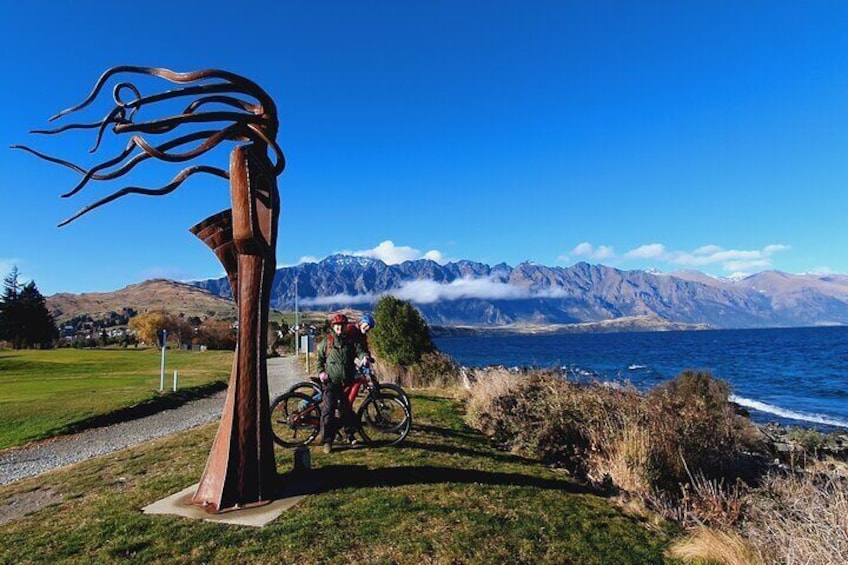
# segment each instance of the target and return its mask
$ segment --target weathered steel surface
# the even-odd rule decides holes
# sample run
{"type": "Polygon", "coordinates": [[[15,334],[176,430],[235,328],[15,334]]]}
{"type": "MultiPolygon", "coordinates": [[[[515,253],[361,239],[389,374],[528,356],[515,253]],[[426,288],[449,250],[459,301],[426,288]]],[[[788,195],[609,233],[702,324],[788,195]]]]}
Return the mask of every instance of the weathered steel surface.
{"type": "Polygon", "coordinates": [[[183,73],[157,68],[121,66],[108,69],[98,80],[85,101],[52,117],[52,121],[92,105],[108,81],[121,74],[147,75],[183,85],[178,88],[146,96],[131,82],[118,82],[113,89],[114,107],[99,121],[69,124],[50,130],[33,130],[33,134],[52,134],[81,129],[97,130],[93,152],[98,149],[105,131],[110,127],[115,134],[132,134],[123,152],[87,169],[76,164],[24,146],[12,146],[79,172],[83,177],[63,198],[79,193],[90,181],[110,181],[126,175],[137,165],[151,159],[180,163],[194,160],[224,142],[238,142],[231,152],[228,170],[206,165],[191,165],[178,172],[167,185],[157,188],[126,186],[90,204],[58,225],[62,226],[99,207],[129,194],[160,196],[172,192],[194,174],[205,173],[230,180],[232,208],[216,214],[192,227],[191,231],[213,251],[225,269],[239,308],[239,336],[224,411],[201,481],[191,501],[215,513],[270,502],[280,490],[274,459],[269,409],[266,350],[270,290],[276,266],[275,254],[280,206],[276,178],[285,167],[285,159],[276,141],[278,123],[275,104],[269,95],[254,82],[233,73],[214,69],[183,73]],[[192,99],[179,114],[145,121],[133,121],[141,109],[165,100],[192,99]],[[222,128],[189,132],[155,145],[143,137],[170,134],[185,124],[224,123],[222,128]]]}
{"type": "Polygon", "coordinates": [[[233,207],[232,222],[233,245],[237,259],[239,322],[238,344],[223,416],[202,479],[191,502],[217,510],[271,501],[276,494],[277,482],[270,422],[266,351],[270,290],[276,268],[275,253],[279,202],[275,177],[250,145],[234,148],[231,155],[230,176],[233,207]]]}

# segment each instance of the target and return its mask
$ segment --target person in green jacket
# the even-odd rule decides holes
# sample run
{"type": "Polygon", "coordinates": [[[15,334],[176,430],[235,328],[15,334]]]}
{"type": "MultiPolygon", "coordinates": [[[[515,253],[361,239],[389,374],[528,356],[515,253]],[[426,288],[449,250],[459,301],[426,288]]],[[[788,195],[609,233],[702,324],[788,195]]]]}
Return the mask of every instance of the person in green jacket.
{"type": "Polygon", "coordinates": [[[356,375],[356,365],[369,355],[360,341],[347,332],[348,319],[344,314],[337,314],[330,320],[331,330],[317,346],[317,366],[319,373],[319,378],[323,384],[323,390],[321,410],[321,431],[323,439],[323,448],[325,453],[331,453],[334,439],[339,428],[339,421],[335,414],[337,409],[343,401],[343,386],[353,381],[356,375]]]}

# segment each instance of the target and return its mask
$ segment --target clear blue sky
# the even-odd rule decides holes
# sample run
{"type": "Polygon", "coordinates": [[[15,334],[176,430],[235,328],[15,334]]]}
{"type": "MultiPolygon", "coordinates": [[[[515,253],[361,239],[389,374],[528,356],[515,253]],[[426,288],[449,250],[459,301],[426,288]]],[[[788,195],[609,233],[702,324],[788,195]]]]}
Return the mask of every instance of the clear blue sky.
{"type": "MultiPolygon", "coordinates": [[[[848,4],[841,2],[511,2],[292,2],[150,1],[143,3],[32,1],[2,3],[0,18],[3,87],[0,91],[2,223],[0,274],[15,265],[46,294],[114,290],[158,275],[184,280],[222,275],[215,257],[187,231],[192,224],[230,205],[226,181],[199,174],[168,197],[126,196],[60,229],[56,223],[125,184],[94,183],[69,200],[59,197],[79,179],[75,173],[5,147],[20,142],[90,166],[114,153],[88,154],[92,133],[65,134],[53,139],[28,134],[28,129],[48,127],[47,117],[82,100],[105,68],[121,64],[165,67],[178,71],[219,68],[241,73],[262,85],[278,102],[281,124],[279,139],[289,165],[278,181],[283,202],[278,257],[280,266],[348,251],[393,260],[421,257],[566,266],[583,259],[624,269],[655,268],[664,271],[691,268],[718,275],[774,269],[790,272],[848,272],[848,4]]],[[[163,179],[143,166],[122,179],[135,185],[160,186],[180,169],[175,165],[163,179]]],[[[110,109],[108,92],[97,108],[81,117],[100,118],[110,109]]],[[[211,164],[225,166],[225,154],[211,164]]]]}

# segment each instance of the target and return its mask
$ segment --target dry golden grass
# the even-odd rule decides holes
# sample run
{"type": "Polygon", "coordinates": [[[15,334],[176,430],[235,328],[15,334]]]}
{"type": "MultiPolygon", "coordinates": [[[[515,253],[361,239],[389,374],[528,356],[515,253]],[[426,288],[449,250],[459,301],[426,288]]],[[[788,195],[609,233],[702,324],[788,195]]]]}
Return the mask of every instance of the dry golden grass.
{"type": "Polygon", "coordinates": [[[705,527],[699,527],[693,531],[691,535],[674,543],[669,550],[669,556],[687,563],[711,563],[723,565],[760,565],[764,563],[755,550],[738,534],[732,531],[718,530],[705,527]]]}
{"type": "Polygon", "coordinates": [[[633,423],[629,423],[623,427],[619,436],[614,438],[610,448],[605,456],[597,457],[593,466],[601,473],[609,476],[615,485],[628,492],[644,494],[650,492],[651,488],[650,481],[645,471],[649,465],[651,439],[650,432],[646,427],[633,423]]]}
{"type": "Polygon", "coordinates": [[[491,408],[497,399],[510,395],[511,391],[515,390],[517,383],[516,379],[526,378],[503,369],[495,369],[486,371],[484,378],[477,378],[471,381],[466,409],[466,419],[475,427],[487,434],[492,433],[490,427],[492,423],[491,408]]]}
{"type": "Polygon", "coordinates": [[[832,461],[814,465],[806,471],[798,474],[770,474],[759,490],[753,494],[744,533],[769,561],[791,564],[826,565],[846,562],[848,554],[848,479],[844,474],[844,466],[832,461]]]}

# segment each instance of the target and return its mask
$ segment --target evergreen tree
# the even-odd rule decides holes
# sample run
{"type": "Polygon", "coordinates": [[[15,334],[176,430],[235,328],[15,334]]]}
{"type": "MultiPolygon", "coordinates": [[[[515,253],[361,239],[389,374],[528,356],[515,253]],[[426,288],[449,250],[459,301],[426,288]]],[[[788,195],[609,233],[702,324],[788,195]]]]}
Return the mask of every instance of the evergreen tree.
{"type": "Polygon", "coordinates": [[[46,306],[46,302],[33,281],[25,284],[18,283],[19,273],[16,266],[4,280],[4,289],[3,294],[0,298],[0,340],[8,341],[15,349],[39,347],[44,348],[50,347],[58,336],[58,331],[52,316],[46,306]]]}
{"type": "Polygon", "coordinates": [[[410,302],[401,300],[391,296],[385,296],[379,300],[375,306],[374,313],[376,325],[373,331],[369,333],[369,343],[379,358],[393,364],[408,367],[420,361],[422,355],[434,351],[435,347],[432,342],[427,325],[421,314],[410,302]]]}
{"type": "Polygon", "coordinates": [[[18,281],[19,273],[16,265],[9,274],[4,278],[3,285],[3,294],[0,298],[0,341],[12,341],[13,333],[12,325],[14,320],[19,318],[19,309],[17,301],[18,294],[21,286],[18,281]]]}

